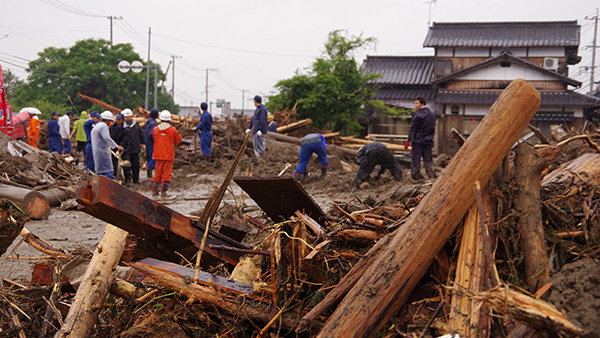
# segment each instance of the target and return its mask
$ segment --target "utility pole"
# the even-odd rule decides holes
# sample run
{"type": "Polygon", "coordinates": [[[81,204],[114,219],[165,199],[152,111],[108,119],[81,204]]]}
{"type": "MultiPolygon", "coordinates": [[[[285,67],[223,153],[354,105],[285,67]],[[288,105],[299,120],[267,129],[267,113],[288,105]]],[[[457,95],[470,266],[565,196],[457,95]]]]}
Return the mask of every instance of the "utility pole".
{"type": "Polygon", "coordinates": [[[206,99],[205,97],[205,102],[209,103],[208,98],[208,79],[209,71],[214,71],[218,69],[214,68],[207,68],[206,71],[206,76],[205,89],[206,99]]]}
{"type": "Polygon", "coordinates": [[[242,115],[244,114],[245,100],[245,92],[248,92],[248,90],[242,90],[242,115]]]}
{"type": "Polygon", "coordinates": [[[148,110],[149,92],[150,71],[150,61],[151,41],[151,27],[149,27],[148,44],[148,50],[147,67],[146,66],[147,73],[146,82],[145,103],[145,110],[148,110]]]}
{"type": "Polygon", "coordinates": [[[158,94],[157,88],[158,74],[158,65],[154,66],[153,65],[154,71],[154,108],[158,108],[157,102],[158,94]]]}
{"type": "Polygon", "coordinates": [[[114,20],[118,20],[122,19],[122,16],[108,16],[107,18],[109,19],[110,23],[110,45],[112,49],[113,43],[113,18],[114,20]]]}
{"type": "MultiPolygon", "coordinates": [[[[596,49],[598,48],[597,43],[597,33],[598,27],[599,11],[597,7],[596,10],[596,15],[588,20],[595,20],[594,35],[592,47],[592,62],[591,66],[590,83],[590,89],[589,94],[592,95],[594,94],[594,79],[596,64],[596,49]]],[[[586,19],[588,19],[587,16],[586,19]]]]}
{"type": "Polygon", "coordinates": [[[173,67],[172,74],[172,97],[174,101],[174,96],[175,90],[174,92],[175,84],[175,59],[177,58],[181,58],[181,56],[178,56],[172,55],[172,63],[173,67]]]}

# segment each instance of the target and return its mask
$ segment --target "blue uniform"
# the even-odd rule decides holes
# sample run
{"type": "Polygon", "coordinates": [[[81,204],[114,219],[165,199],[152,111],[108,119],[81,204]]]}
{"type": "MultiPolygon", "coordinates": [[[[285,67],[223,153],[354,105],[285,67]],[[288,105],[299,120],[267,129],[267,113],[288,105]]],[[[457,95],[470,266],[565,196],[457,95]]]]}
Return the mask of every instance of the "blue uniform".
{"type": "Polygon", "coordinates": [[[277,133],[277,126],[275,122],[273,121],[268,124],[268,132],[277,133]]]}
{"type": "Polygon", "coordinates": [[[48,122],[47,131],[49,143],[49,153],[55,152],[62,153],[62,139],[59,130],[58,120],[52,119],[48,122]]]}
{"type": "Polygon", "coordinates": [[[198,126],[194,129],[201,131],[200,139],[201,143],[201,149],[204,156],[209,157],[211,156],[211,148],[213,135],[212,132],[212,115],[206,110],[204,110],[201,115],[200,122],[198,126]]]}
{"type": "Polygon", "coordinates": [[[413,178],[418,178],[420,175],[421,160],[422,158],[427,172],[430,177],[435,177],[435,170],[432,156],[433,142],[435,132],[436,114],[427,107],[423,107],[412,115],[411,123],[408,140],[412,146],[412,167],[411,169],[413,178]]]}
{"type": "Polygon", "coordinates": [[[153,159],[154,141],[152,134],[153,130],[157,125],[155,118],[149,117],[146,122],[144,126],[144,137],[145,139],[146,151],[147,169],[150,170],[155,168],[155,160],[153,159]]]}
{"type": "Polygon", "coordinates": [[[328,168],[328,159],[326,151],[326,143],[324,137],[320,134],[309,134],[304,137],[301,144],[301,148],[299,154],[299,163],[295,171],[295,175],[303,175],[306,171],[307,165],[313,153],[316,153],[319,159],[321,164],[321,168],[328,168]]]}
{"type": "Polygon", "coordinates": [[[254,150],[256,157],[261,158],[265,155],[265,136],[267,132],[267,109],[263,104],[259,104],[256,108],[252,119],[249,124],[248,129],[254,127],[253,132],[253,142],[254,150]],[[260,136],[257,135],[258,131],[261,131],[262,135],[260,136]]]}
{"type": "Polygon", "coordinates": [[[91,132],[94,126],[94,121],[90,119],[84,122],[83,127],[86,137],[87,140],[84,152],[85,152],[86,160],[86,169],[87,169],[93,172],[95,171],[94,161],[92,148],[91,143],[91,132]]]}

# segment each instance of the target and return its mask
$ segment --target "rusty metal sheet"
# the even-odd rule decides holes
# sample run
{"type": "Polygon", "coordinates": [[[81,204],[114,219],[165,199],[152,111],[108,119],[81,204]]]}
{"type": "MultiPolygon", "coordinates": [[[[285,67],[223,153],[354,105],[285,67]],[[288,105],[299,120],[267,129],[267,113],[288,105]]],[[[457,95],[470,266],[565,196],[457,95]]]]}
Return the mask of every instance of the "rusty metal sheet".
{"type": "Polygon", "coordinates": [[[321,223],[320,217],[326,215],[318,205],[295,179],[291,177],[243,177],[241,176],[232,178],[258,205],[274,222],[279,222],[288,219],[295,214],[298,210],[308,215],[321,223]]]}

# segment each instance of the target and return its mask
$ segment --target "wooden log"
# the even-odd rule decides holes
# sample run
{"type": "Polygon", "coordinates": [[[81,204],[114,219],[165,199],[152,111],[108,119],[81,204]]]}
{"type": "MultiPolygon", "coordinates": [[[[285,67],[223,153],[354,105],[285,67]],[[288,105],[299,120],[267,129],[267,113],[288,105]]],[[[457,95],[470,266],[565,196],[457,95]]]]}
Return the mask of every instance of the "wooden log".
{"type": "Polygon", "coordinates": [[[488,337],[491,323],[491,314],[490,309],[486,306],[479,306],[471,297],[467,297],[461,290],[467,289],[476,292],[481,292],[488,289],[485,286],[486,267],[485,265],[486,257],[483,250],[490,250],[484,246],[482,236],[479,236],[479,214],[477,206],[473,205],[465,217],[460,249],[458,258],[454,283],[457,287],[453,289],[448,324],[448,331],[456,333],[465,338],[488,337]]]}
{"type": "Polygon", "coordinates": [[[74,197],[76,192],[58,188],[49,188],[51,189],[37,190],[46,197],[50,206],[52,207],[59,206],[65,201],[74,197]]]}
{"type": "Polygon", "coordinates": [[[312,124],[313,120],[309,118],[307,119],[301,120],[296,122],[290,123],[286,125],[277,127],[277,133],[281,133],[279,134],[291,132],[293,130],[312,124]]]}
{"type": "Polygon", "coordinates": [[[545,176],[541,182],[542,186],[553,185],[572,184],[579,185],[587,183],[594,185],[600,185],[600,154],[587,153],[569,162],[564,163],[554,170],[545,176]]]}
{"type": "Polygon", "coordinates": [[[523,143],[516,150],[514,177],[517,188],[514,206],[515,214],[522,236],[520,243],[524,256],[526,282],[529,286],[530,291],[535,291],[542,285],[544,285],[549,277],[549,261],[544,234],[540,196],[540,187],[541,173],[550,162],[539,156],[534,148],[527,143],[523,143]]]}
{"type": "Polygon", "coordinates": [[[122,109],[113,106],[97,99],[77,92],[77,96],[89,102],[97,105],[105,109],[110,111],[114,114],[116,114],[121,113],[122,109]]]}
{"type": "MultiPolygon", "coordinates": [[[[373,143],[378,141],[367,140],[351,137],[342,137],[342,138],[345,142],[349,143],[351,143],[344,146],[354,148],[358,146],[353,144],[356,144],[365,145],[373,143]]],[[[378,142],[389,148],[387,149],[393,150],[397,150],[402,151],[407,150],[411,150],[412,148],[410,147],[407,149],[402,145],[400,145],[392,143],[382,142],[378,142]]]]}
{"type": "Polygon", "coordinates": [[[14,240],[22,230],[25,224],[28,219],[27,215],[20,211],[16,205],[10,201],[0,200],[0,256],[10,247],[14,240]]]}
{"type": "MultiPolygon", "coordinates": [[[[272,138],[278,141],[301,145],[302,139],[276,133],[267,133],[267,138],[272,138]]],[[[328,152],[339,152],[344,155],[352,157],[356,157],[357,153],[357,150],[349,149],[344,147],[328,144],[327,147],[328,152]]]]}
{"type": "Polygon", "coordinates": [[[29,215],[32,219],[47,219],[50,213],[50,206],[46,197],[39,192],[33,190],[2,184],[0,184],[0,199],[10,200],[29,215]]]}
{"type": "Polygon", "coordinates": [[[89,337],[96,322],[99,312],[103,307],[103,303],[114,278],[113,272],[117,265],[123,252],[128,234],[127,232],[107,223],[104,235],[95,251],[87,270],[83,281],[80,285],[72,305],[61,329],[56,333],[55,338],[68,337],[89,337]]]}
{"type": "Polygon", "coordinates": [[[425,273],[458,224],[475,200],[473,185],[476,180],[485,185],[508,151],[517,140],[539,107],[540,103],[540,94],[522,78],[512,82],[501,94],[488,113],[458,152],[428,193],[406,220],[404,226],[394,232],[394,237],[389,246],[382,251],[357,283],[349,292],[320,332],[318,337],[367,337],[376,332],[392,317],[408,298],[415,286],[425,273]]]}

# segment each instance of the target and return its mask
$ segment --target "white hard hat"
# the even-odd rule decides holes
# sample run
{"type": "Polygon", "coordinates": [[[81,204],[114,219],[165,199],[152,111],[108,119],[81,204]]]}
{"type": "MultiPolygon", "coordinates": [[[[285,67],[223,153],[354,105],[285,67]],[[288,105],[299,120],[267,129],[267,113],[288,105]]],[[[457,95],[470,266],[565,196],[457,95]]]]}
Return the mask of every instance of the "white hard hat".
{"type": "Polygon", "coordinates": [[[112,113],[113,112],[108,111],[104,111],[104,112],[100,114],[101,118],[105,120],[109,120],[114,121],[114,117],[112,113]]]}
{"type": "Polygon", "coordinates": [[[28,112],[30,114],[36,115],[40,115],[41,113],[37,108],[31,107],[27,107],[22,109],[21,109],[20,113],[23,112],[28,112]]]}
{"type": "Polygon", "coordinates": [[[132,110],[128,108],[127,108],[123,110],[122,109],[121,114],[124,114],[122,115],[126,117],[129,116],[133,116],[132,110]]]}
{"type": "Polygon", "coordinates": [[[160,113],[159,118],[162,121],[170,121],[171,119],[171,115],[170,111],[166,110],[164,110],[160,113]]]}

